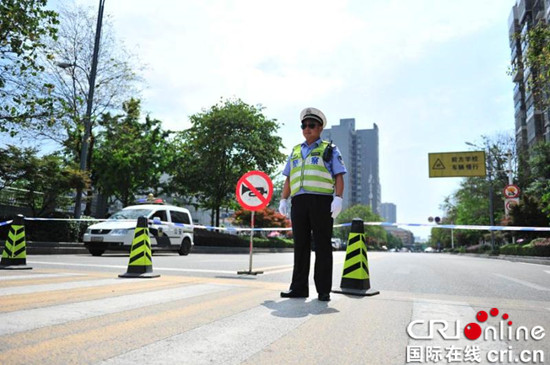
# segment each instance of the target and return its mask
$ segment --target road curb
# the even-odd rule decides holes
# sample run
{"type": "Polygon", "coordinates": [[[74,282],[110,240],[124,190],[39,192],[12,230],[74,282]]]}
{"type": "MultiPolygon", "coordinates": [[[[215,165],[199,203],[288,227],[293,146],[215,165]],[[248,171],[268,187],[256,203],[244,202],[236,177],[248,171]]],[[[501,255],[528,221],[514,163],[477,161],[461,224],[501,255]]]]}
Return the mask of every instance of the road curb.
{"type": "MultiPolygon", "coordinates": [[[[53,242],[31,241],[27,241],[26,252],[31,255],[64,254],[90,254],[83,242],[53,242]]],[[[194,245],[190,253],[233,254],[249,254],[249,247],[235,247],[213,246],[200,246],[194,245]]],[[[293,252],[293,248],[254,248],[254,253],[266,253],[293,252]]],[[[0,243],[0,252],[3,252],[4,245],[0,243]]]]}
{"type": "Polygon", "coordinates": [[[527,256],[507,255],[499,255],[477,254],[459,253],[459,255],[479,257],[483,258],[494,259],[505,260],[515,262],[519,262],[537,264],[546,265],[550,265],[550,257],[527,256]]]}

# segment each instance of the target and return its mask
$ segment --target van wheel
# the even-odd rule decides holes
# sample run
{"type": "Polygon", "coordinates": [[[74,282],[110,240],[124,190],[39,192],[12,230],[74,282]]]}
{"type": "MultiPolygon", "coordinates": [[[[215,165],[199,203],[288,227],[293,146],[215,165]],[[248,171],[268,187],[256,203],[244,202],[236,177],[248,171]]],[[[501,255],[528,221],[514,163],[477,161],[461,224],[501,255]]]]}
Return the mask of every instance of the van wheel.
{"type": "Polygon", "coordinates": [[[184,238],[180,247],[178,251],[179,255],[183,255],[185,256],[189,254],[191,249],[191,243],[190,239],[186,237],[187,238],[184,238]]]}
{"type": "Polygon", "coordinates": [[[94,248],[88,248],[89,251],[92,256],[101,256],[104,252],[105,250],[94,248]]]}

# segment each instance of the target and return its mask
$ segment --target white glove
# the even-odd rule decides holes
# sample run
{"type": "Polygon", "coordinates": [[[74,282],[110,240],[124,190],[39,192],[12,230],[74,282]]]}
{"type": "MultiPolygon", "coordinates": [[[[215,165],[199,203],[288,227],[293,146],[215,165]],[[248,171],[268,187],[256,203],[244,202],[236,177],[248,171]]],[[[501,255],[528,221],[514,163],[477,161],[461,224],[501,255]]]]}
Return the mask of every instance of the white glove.
{"type": "Polygon", "coordinates": [[[281,199],[280,202],[279,207],[278,211],[279,209],[280,214],[286,216],[288,211],[288,203],[286,199],[281,199]]]}
{"type": "Polygon", "coordinates": [[[332,218],[334,219],[338,216],[342,209],[342,201],[343,201],[341,197],[335,196],[333,199],[331,206],[331,208],[332,218]]]}

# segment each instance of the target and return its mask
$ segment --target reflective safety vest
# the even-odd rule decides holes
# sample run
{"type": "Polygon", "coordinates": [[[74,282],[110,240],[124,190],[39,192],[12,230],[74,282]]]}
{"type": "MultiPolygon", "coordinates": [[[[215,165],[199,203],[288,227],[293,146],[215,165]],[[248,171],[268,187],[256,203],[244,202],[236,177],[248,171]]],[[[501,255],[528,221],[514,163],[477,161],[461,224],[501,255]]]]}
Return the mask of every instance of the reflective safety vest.
{"type": "Polygon", "coordinates": [[[291,196],[294,196],[302,188],[306,191],[327,194],[333,194],[334,190],[334,180],[331,174],[325,165],[323,158],[323,152],[330,143],[326,141],[323,141],[307,155],[305,159],[302,158],[301,145],[294,146],[291,158],[290,182],[291,196]]]}

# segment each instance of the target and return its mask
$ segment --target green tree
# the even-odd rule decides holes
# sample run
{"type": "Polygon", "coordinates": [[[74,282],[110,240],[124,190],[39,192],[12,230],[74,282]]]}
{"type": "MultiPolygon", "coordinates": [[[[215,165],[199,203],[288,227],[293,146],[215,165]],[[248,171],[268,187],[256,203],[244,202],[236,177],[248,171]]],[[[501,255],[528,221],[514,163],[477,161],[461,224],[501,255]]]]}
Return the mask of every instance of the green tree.
{"type": "Polygon", "coordinates": [[[403,243],[401,239],[391,234],[391,232],[387,232],[387,247],[388,249],[395,248],[401,248],[403,245],[403,243]]]}
{"type": "Polygon", "coordinates": [[[212,210],[212,225],[219,225],[221,207],[235,206],[235,188],[239,178],[245,173],[251,170],[260,170],[271,175],[286,156],[279,151],[282,146],[281,138],[275,134],[279,127],[278,122],[266,118],[262,113],[263,108],[259,106],[251,106],[238,99],[236,100],[223,100],[209,109],[191,116],[192,127],[178,134],[175,143],[174,167],[171,184],[173,191],[183,196],[193,197],[201,207],[212,210]]]}
{"type": "MultiPolygon", "coordinates": [[[[97,9],[73,5],[60,11],[60,22],[57,38],[48,40],[48,49],[55,55],[55,59],[45,61],[45,66],[48,73],[44,74],[46,81],[54,86],[52,93],[56,101],[56,111],[55,120],[49,124],[42,122],[26,126],[27,134],[32,131],[47,139],[58,142],[64,147],[66,153],[79,163],[89,92],[97,17],[97,9]]],[[[91,116],[92,135],[89,146],[90,150],[87,166],[91,166],[91,157],[94,146],[94,136],[101,127],[98,122],[104,112],[119,112],[124,102],[139,95],[138,86],[141,79],[133,69],[140,70],[134,57],[116,38],[111,19],[107,16],[103,19],[91,116]]]]}
{"type": "Polygon", "coordinates": [[[104,114],[100,124],[104,129],[97,136],[97,147],[94,151],[94,162],[92,170],[93,183],[104,196],[114,196],[125,206],[131,204],[138,194],[145,194],[152,192],[156,194],[160,191],[162,186],[161,179],[162,174],[168,171],[170,144],[169,139],[171,132],[163,130],[161,126],[161,121],[146,116],[144,121],[140,122],[141,113],[139,100],[131,99],[123,105],[124,114],[115,116],[104,114]]]}
{"type": "Polygon", "coordinates": [[[35,149],[27,148],[23,149],[13,146],[9,146],[4,149],[0,149],[0,161],[9,161],[9,164],[0,164],[0,178],[9,183],[10,187],[19,189],[18,200],[23,202],[25,206],[31,209],[33,216],[42,216],[50,214],[57,208],[68,208],[72,203],[68,193],[77,187],[84,188],[89,185],[89,181],[85,175],[73,165],[65,163],[59,155],[51,154],[39,157],[35,149]]]}
{"type": "MultiPolygon", "coordinates": [[[[44,40],[49,37],[56,38],[58,20],[55,12],[44,9],[48,0],[1,0],[0,5],[0,132],[7,132],[9,123],[17,123],[41,116],[45,116],[51,114],[51,100],[48,94],[51,90],[51,85],[26,82],[30,79],[44,71],[44,67],[38,62],[39,50],[45,50],[44,40]],[[35,90],[43,90],[38,95],[35,90]]],[[[46,57],[52,57],[48,53],[46,57]]]]}
{"type": "Polygon", "coordinates": [[[527,187],[526,192],[531,195],[536,197],[540,197],[541,208],[548,216],[550,219],[550,142],[541,142],[533,147],[529,161],[530,169],[531,167],[532,177],[531,184],[527,187]]]}
{"type": "MultiPolygon", "coordinates": [[[[359,218],[363,220],[363,222],[382,222],[383,219],[372,211],[371,207],[366,205],[355,205],[342,211],[338,216],[336,220],[336,224],[349,223],[355,218],[359,218]]],[[[378,246],[384,243],[388,242],[387,234],[385,230],[380,226],[364,225],[365,233],[368,238],[369,244],[373,244],[378,246]]],[[[351,228],[349,227],[342,227],[335,230],[335,235],[345,241],[347,241],[351,228]]]]}
{"type": "MultiPolygon", "coordinates": [[[[527,194],[522,194],[519,205],[514,206],[511,210],[511,220],[510,224],[514,226],[535,227],[548,227],[550,224],[550,220],[541,209],[541,201],[534,196],[527,194]]],[[[548,235],[548,233],[542,232],[537,232],[521,231],[514,234],[516,238],[521,238],[530,240],[539,237],[548,235]]]]}
{"type": "MultiPolygon", "coordinates": [[[[520,198],[520,204],[512,209],[510,225],[521,226],[540,226],[542,227],[550,225],[550,143],[546,142],[540,142],[532,148],[530,159],[528,161],[530,174],[528,180],[530,183],[526,186],[520,186],[523,191],[520,198]]],[[[535,234],[522,232],[516,235],[517,237],[528,238],[534,238],[537,236],[544,236],[541,231],[535,234]]]]}
{"type": "MultiPolygon", "coordinates": [[[[517,177],[517,156],[515,152],[515,144],[513,136],[502,134],[491,138],[482,136],[486,157],[487,178],[479,177],[469,177],[462,180],[459,189],[445,200],[441,207],[445,213],[441,223],[448,224],[473,225],[490,225],[491,221],[489,204],[492,199],[494,220],[496,226],[504,222],[504,198],[502,192],[504,188],[508,183],[508,173],[511,158],[512,171],[517,177]]],[[[455,231],[455,241],[463,245],[474,245],[487,235],[487,232],[472,230],[455,231]]],[[[431,243],[441,242],[445,247],[451,247],[451,234],[450,230],[438,228],[432,228],[431,243]]]]}

